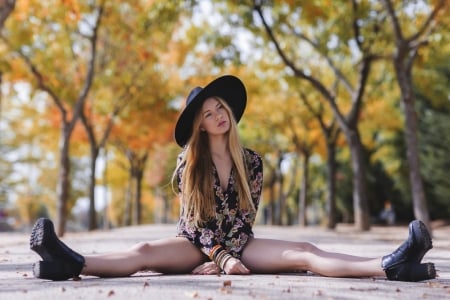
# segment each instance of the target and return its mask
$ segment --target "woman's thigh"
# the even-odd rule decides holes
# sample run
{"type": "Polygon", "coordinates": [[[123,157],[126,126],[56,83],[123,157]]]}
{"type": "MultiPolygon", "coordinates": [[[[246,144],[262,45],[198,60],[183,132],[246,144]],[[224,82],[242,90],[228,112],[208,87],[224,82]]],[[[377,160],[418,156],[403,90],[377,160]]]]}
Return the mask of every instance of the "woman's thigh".
{"type": "Polygon", "coordinates": [[[174,238],[169,238],[140,243],[134,246],[133,250],[139,252],[147,262],[148,268],[154,271],[165,273],[184,273],[191,272],[196,267],[206,261],[207,257],[195,246],[188,240],[182,237],[172,237],[174,238]]]}
{"type": "Polygon", "coordinates": [[[316,247],[309,243],[285,241],[280,240],[252,238],[247,244],[241,257],[242,263],[254,273],[268,273],[291,272],[305,270],[307,270],[308,266],[309,256],[311,256],[311,252],[315,251],[316,247]]]}

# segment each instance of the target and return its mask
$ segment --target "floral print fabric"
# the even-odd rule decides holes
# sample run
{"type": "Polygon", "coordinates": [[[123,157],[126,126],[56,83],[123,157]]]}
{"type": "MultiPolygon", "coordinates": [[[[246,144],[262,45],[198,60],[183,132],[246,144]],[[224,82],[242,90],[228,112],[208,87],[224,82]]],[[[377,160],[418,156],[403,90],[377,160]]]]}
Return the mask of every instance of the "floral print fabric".
{"type": "MultiPolygon", "coordinates": [[[[238,199],[238,195],[235,186],[234,167],[232,170],[228,182],[226,191],[222,191],[217,170],[213,168],[214,184],[214,189],[216,205],[216,217],[208,222],[201,228],[197,226],[191,221],[184,218],[182,211],[178,224],[178,236],[186,237],[205,254],[209,256],[211,249],[216,245],[221,245],[225,250],[236,258],[240,258],[243,250],[249,238],[253,237],[252,227],[254,223],[257,211],[253,212],[244,210],[239,210],[238,199]]],[[[262,189],[263,175],[263,167],[262,160],[259,154],[249,149],[244,149],[245,158],[249,174],[249,182],[252,199],[256,209],[258,208],[262,189]]],[[[183,167],[180,167],[177,174],[178,186],[181,191],[181,176],[183,167]]]]}

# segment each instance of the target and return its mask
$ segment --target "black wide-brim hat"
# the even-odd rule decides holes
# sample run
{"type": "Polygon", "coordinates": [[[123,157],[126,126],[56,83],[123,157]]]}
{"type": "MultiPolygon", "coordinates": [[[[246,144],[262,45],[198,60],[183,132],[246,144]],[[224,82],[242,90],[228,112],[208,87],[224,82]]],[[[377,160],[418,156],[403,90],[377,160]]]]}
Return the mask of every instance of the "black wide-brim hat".
{"type": "Polygon", "coordinates": [[[186,105],[179,117],[175,129],[175,140],[179,146],[184,147],[192,135],[193,123],[196,112],[200,109],[204,101],[208,98],[216,96],[224,100],[231,107],[236,122],[239,122],[242,116],[246,106],[247,97],[245,87],[242,81],[237,77],[230,75],[225,75],[214,80],[203,88],[197,87],[191,91],[186,100],[186,105]]]}

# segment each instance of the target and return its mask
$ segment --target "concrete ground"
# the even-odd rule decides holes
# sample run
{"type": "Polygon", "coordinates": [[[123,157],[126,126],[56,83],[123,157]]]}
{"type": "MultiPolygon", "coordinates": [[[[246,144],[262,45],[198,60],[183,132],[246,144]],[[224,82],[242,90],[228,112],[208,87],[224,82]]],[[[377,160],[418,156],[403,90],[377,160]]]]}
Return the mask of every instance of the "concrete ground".
{"type": "MultiPolygon", "coordinates": [[[[105,279],[83,276],[81,281],[53,282],[34,278],[30,266],[40,258],[28,248],[28,233],[0,233],[0,300],[15,299],[115,299],[119,300],[140,299],[206,299],[210,300],[231,299],[339,299],[450,299],[450,226],[442,226],[434,229],[433,248],[425,255],[424,262],[434,262],[439,275],[437,279],[416,283],[388,281],[383,278],[327,278],[308,273],[257,275],[240,276],[236,275],[164,275],[147,272],[141,272],[130,277],[105,279]]],[[[351,226],[339,225],[336,231],[332,232],[318,227],[313,228],[256,226],[254,231],[257,237],[276,238],[297,241],[309,241],[326,250],[372,257],[382,256],[395,250],[408,235],[408,226],[384,227],[374,226],[370,232],[356,232],[351,226]]],[[[125,249],[140,241],[149,240],[175,235],[175,225],[145,225],[145,226],[121,228],[108,231],[98,231],[87,233],[68,233],[63,239],[65,243],[83,254],[100,253],[125,249]]]]}

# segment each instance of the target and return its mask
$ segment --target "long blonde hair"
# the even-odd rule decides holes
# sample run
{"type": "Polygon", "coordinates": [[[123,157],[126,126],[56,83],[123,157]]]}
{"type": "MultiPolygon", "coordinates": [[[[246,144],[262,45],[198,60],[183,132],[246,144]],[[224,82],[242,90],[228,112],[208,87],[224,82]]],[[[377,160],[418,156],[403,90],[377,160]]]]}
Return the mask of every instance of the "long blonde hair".
{"type": "MultiPolygon", "coordinates": [[[[205,131],[200,131],[201,115],[200,110],[196,114],[193,124],[192,134],[182,154],[181,158],[173,175],[172,183],[174,184],[180,167],[184,166],[181,176],[181,197],[182,213],[186,219],[193,219],[195,224],[200,225],[215,217],[215,202],[213,184],[214,179],[212,171],[213,167],[212,157],[209,146],[208,135],[205,131]]],[[[228,146],[235,171],[236,186],[238,197],[239,209],[254,211],[256,210],[252,200],[249,183],[247,165],[245,161],[244,149],[240,142],[237,128],[237,124],[232,114],[231,109],[225,101],[218,97],[213,97],[224,107],[230,120],[230,128],[227,134],[228,146]]]]}

